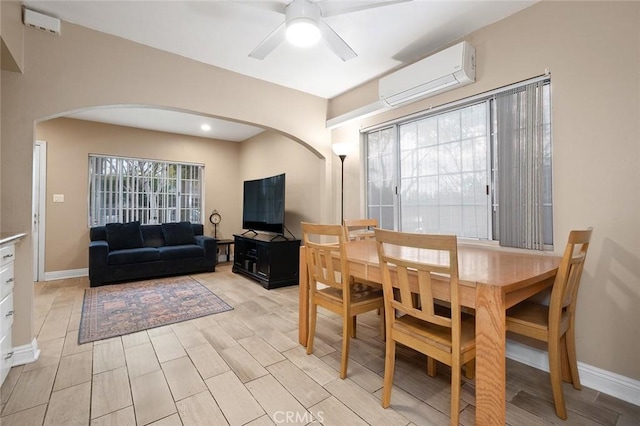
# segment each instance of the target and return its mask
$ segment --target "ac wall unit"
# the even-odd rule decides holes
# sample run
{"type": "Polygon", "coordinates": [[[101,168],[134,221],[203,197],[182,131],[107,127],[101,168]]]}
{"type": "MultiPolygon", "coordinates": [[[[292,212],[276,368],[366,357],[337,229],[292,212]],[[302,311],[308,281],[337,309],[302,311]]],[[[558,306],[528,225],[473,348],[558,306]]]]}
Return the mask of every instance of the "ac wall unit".
{"type": "Polygon", "coordinates": [[[475,82],[475,48],[468,43],[464,41],[408,66],[384,77],[379,80],[379,99],[386,105],[393,107],[412,101],[424,98],[475,82]]]}
{"type": "Polygon", "coordinates": [[[25,25],[42,30],[55,34],[60,34],[60,20],[54,17],[49,16],[23,7],[23,21],[25,25]]]}

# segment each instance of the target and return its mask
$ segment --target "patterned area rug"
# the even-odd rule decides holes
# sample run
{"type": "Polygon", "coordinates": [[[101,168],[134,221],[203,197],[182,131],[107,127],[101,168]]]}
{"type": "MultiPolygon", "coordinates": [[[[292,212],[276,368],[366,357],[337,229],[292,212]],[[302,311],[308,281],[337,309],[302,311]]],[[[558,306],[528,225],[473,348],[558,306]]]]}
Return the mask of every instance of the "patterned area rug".
{"type": "Polygon", "coordinates": [[[81,344],[136,332],[226,311],[233,309],[206,287],[188,276],[181,276],[95,287],[85,290],[78,341],[81,344]]]}

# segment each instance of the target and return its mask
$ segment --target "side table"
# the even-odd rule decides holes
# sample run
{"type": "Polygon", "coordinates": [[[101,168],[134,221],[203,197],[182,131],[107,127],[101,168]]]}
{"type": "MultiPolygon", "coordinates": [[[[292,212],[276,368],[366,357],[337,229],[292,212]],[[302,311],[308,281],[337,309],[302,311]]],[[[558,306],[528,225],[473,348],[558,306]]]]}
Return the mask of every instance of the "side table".
{"type": "Polygon", "coordinates": [[[232,239],[220,239],[218,240],[217,241],[217,245],[220,249],[220,247],[225,247],[226,261],[229,262],[230,260],[230,246],[234,244],[234,240],[232,239]]]}

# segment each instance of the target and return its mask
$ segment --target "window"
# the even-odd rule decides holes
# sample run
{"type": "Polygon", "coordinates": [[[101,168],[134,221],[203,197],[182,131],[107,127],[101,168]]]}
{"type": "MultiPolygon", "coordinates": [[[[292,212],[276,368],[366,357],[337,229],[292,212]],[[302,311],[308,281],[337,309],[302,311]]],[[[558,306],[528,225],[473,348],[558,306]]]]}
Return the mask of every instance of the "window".
{"type": "Polygon", "coordinates": [[[381,228],[394,229],[396,205],[395,188],[396,157],[397,153],[395,149],[397,136],[394,128],[389,128],[368,134],[367,181],[368,218],[377,218],[381,228]]]}
{"type": "Polygon", "coordinates": [[[458,102],[456,106],[403,120],[365,133],[367,204],[368,217],[377,218],[382,228],[422,233],[455,234],[462,238],[499,241],[504,246],[541,249],[552,244],[550,81],[541,79],[470,100],[458,102]]]}
{"type": "Polygon", "coordinates": [[[112,222],[120,222],[139,221],[143,224],[153,224],[169,222],[186,221],[202,223],[201,215],[202,209],[203,165],[172,163],[138,159],[89,155],[89,226],[97,226],[112,222]]]}

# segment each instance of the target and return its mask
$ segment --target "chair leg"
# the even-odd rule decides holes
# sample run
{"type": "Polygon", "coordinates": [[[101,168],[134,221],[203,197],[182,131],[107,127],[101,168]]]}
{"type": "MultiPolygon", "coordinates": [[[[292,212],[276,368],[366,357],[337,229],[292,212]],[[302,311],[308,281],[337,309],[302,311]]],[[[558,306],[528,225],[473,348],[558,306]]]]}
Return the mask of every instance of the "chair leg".
{"type": "Polygon", "coordinates": [[[578,390],[581,390],[581,385],[578,371],[576,351],[575,340],[575,330],[573,326],[569,326],[565,336],[565,342],[568,361],[573,387],[578,390]]]}
{"type": "Polygon", "coordinates": [[[567,350],[566,338],[566,334],[561,337],[560,345],[561,355],[561,370],[562,378],[563,382],[569,383],[573,383],[569,362],[567,350]]]}
{"type": "Polygon", "coordinates": [[[465,377],[470,380],[474,379],[475,375],[475,357],[474,359],[465,364],[465,377]]]}
{"type": "Polygon", "coordinates": [[[386,339],[386,328],[385,319],[384,308],[379,308],[378,311],[381,312],[380,319],[380,336],[383,341],[387,340],[386,339]]]}
{"type": "Polygon", "coordinates": [[[355,316],[353,316],[351,320],[352,322],[351,329],[350,327],[351,333],[351,338],[356,338],[356,331],[357,317],[355,316]]]}
{"type": "Polygon", "coordinates": [[[562,387],[561,354],[560,339],[556,338],[550,338],[549,345],[549,366],[552,390],[556,412],[556,415],[560,418],[566,421],[567,417],[562,387]]]}
{"type": "Polygon", "coordinates": [[[427,372],[428,376],[433,377],[437,376],[436,375],[436,369],[437,369],[436,365],[436,361],[435,359],[431,357],[427,357],[427,372]]]}
{"type": "Polygon", "coordinates": [[[350,337],[352,332],[352,324],[353,326],[352,318],[355,319],[355,316],[350,318],[343,318],[343,331],[342,354],[341,359],[340,378],[345,379],[347,375],[348,362],[349,350],[350,337]]]}
{"type": "Polygon", "coordinates": [[[383,385],[382,405],[383,409],[389,407],[391,399],[391,394],[393,383],[395,360],[396,344],[394,340],[387,335],[385,355],[385,369],[383,385]]]}
{"type": "Polygon", "coordinates": [[[313,347],[316,327],[317,315],[317,305],[312,303],[311,306],[308,333],[306,350],[306,354],[309,355],[313,352],[313,347]]]}
{"type": "Polygon", "coordinates": [[[461,383],[461,367],[459,363],[453,362],[451,368],[451,425],[457,426],[459,423],[459,414],[461,383]]]}

